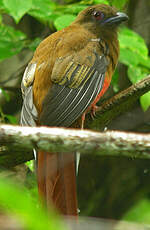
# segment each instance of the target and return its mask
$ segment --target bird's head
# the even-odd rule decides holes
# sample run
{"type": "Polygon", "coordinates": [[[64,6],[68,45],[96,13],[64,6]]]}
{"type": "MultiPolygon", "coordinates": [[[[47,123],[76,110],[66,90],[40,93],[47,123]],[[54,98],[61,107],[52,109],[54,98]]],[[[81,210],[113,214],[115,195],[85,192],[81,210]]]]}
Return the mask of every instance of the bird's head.
{"type": "Polygon", "coordinates": [[[98,4],[100,5],[96,5],[86,8],[85,10],[81,11],[77,17],[76,22],[78,22],[84,26],[84,24],[87,28],[92,30],[93,33],[95,29],[95,32],[113,30],[116,31],[117,27],[123,22],[128,20],[128,16],[124,13],[120,12],[118,12],[116,8],[103,4],[98,4]]]}

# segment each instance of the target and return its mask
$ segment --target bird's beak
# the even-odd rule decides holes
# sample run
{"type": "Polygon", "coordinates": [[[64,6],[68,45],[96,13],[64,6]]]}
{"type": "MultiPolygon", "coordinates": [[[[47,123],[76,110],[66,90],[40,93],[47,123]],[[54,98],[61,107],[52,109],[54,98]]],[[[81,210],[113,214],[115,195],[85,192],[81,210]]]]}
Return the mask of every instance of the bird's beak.
{"type": "Polygon", "coordinates": [[[117,25],[123,22],[128,20],[129,19],[127,15],[126,14],[121,12],[117,12],[115,16],[108,18],[106,20],[105,19],[103,23],[106,24],[111,25],[116,24],[117,25]]]}

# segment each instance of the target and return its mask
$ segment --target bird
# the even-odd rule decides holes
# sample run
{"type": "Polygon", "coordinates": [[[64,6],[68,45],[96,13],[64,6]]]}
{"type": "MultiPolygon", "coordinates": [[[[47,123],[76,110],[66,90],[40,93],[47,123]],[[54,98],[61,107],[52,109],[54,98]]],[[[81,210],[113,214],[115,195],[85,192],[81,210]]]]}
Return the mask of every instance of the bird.
{"type": "MultiPolygon", "coordinates": [[[[89,6],[79,13],[74,21],[67,27],[50,35],[40,43],[35,52],[24,73],[21,85],[23,100],[23,104],[21,114],[21,125],[30,126],[41,126],[73,128],[84,128],[84,124],[88,111],[94,116],[97,103],[109,87],[113,73],[118,62],[119,53],[118,28],[121,23],[127,21],[128,17],[125,13],[119,12],[114,7],[103,4],[89,6]]],[[[76,158],[74,153],[56,153],[46,152],[38,150],[37,155],[37,177],[39,194],[40,198],[48,210],[52,205],[57,209],[60,214],[78,216],[78,210],[76,186],[76,174],[75,170],[76,158]]]]}

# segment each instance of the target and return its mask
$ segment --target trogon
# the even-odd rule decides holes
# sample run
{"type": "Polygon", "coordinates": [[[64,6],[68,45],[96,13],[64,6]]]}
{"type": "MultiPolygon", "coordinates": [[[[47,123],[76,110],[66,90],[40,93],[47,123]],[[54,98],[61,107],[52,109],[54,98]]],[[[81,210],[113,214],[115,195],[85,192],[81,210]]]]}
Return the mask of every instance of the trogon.
{"type": "MultiPolygon", "coordinates": [[[[120,24],[128,19],[127,15],[118,11],[114,8],[108,5],[102,4],[98,5],[90,6],[78,14],[75,20],[67,27],[50,35],[40,43],[35,52],[32,59],[25,70],[21,85],[23,97],[23,103],[21,115],[21,124],[28,126],[42,126],[83,128],[87,112],[95,113],[96,104],[108,88],[114,71],[118,61],[119,51],[119,47],[117,31],[120,24]]],[[[77,215],[76,175],[75,170],[75,157],[74,153],[54,153],[39,151],[37,153],[37,175],[39,195],[44,204],[48,208],[54,205],[62,215],[77,215]]]]}

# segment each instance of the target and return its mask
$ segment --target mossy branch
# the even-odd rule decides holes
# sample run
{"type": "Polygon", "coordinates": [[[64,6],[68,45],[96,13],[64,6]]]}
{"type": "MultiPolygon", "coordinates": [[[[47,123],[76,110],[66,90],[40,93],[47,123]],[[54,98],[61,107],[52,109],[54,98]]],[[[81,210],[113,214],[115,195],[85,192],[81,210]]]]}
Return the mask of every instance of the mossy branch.
{"type": "MultiPolygon", "coordinates": [[[[7,155],[9,149],[9,156],[13,155],[14,149],[16,153],[18,152],[22,154],[21,162],[25,161],[25,158],[33,148],[53,152],[67,152],[78,151],[83,154],[86,153],[102,155],[125,156],[132,157],[150,158],[150,134],[140,134],[125,132],[114,131],[100,132],[95,132],[86,130],[68,129],[59,128],[37,127],[22,127],[18,126],[0,125],[0,144],[1,148],[0,159],[0,165],[4,167],[4,162],[3,162],[5,151],[7,155]],[[11,148],[13,151],[11,154],[11,148]]],[[[17,153],[18,157],[21,155],[17,153]]],[[[34,156],[32,154],[31,158],[34,156]]]]}
{"type": "MultiPolygon", "coordinates": [[[[33,148],[48,151],[55,152],[64,151],[62,152],[79,151],[82,153],[87,153],[103,155],[124,156],[133,157],[150,158],[150,134],[140,134],[112,131],[105,132],[101,133],[96,132],[66,129],[39,127],[41,128],[29,127],[20,127],[15,126],[1,125],[0,128],[0,168],[5,167],[9,168],[29,160],[33,159],[33,148]]],[[[96,114],[96,117],[93,121],[89,113],[86,117],[86,128],[99,129],[106,126],[109,122],[120,114],[127,111],[134,103],[139,97],[150,90],[150,76],[149,76],[138,83],[121,92],[105,102],[99,107],[96,114]]]]}
{"type": "Polygon", "coordinates": [[[108,125],[109,121],[110,122],[121,114],[128,111],[134,104],[137,99],[141,96],[148,92],[150,89],[150,75],[145,78],[137,83],[126,89],[117,94],[108,100],[107,100],[99,106],[96,112],[96,116],[94,120],[93,121],[89,113],[87,117],[88,118],[86,124],[86,128],[93,129],[98,129],[103,128],[108,125]]]}

